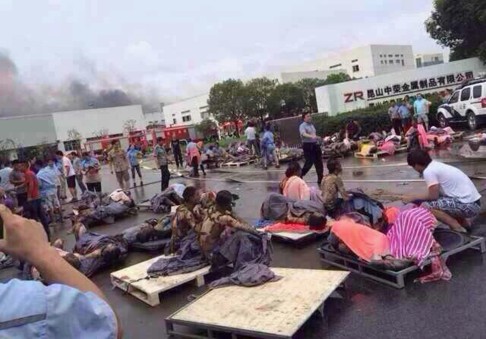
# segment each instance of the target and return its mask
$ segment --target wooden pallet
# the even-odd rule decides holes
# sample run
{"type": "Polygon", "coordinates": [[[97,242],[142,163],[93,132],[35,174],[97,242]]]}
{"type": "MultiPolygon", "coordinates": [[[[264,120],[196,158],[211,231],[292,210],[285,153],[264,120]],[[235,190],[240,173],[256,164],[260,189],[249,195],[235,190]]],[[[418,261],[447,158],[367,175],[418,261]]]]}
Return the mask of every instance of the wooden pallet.
{"type": "Polygon", "coordinates": [[[220,166],[227,167],[237,167],[246,166],[250,164],[252,164],[257,160],[252,159],[247,161],[241,162],[230,162],[224,163],[220,166]]]}
{"type": "Polygon", "coordinates": [[[168,276],[146,279],[147,275],[147,270],[149,266],[160,258],[164,258],[166,256],[159,256],[115,272],[110,274],[112,285],[119,288],[151,306],[156,306],[160,304],[159,294],[191,281],[195,281],[198,287],[203,286],[205,282],[204,277],[209,271],[209,266],[200,269],[190,273],[168,276]]]}
{"type": "Polygon", "coordinates": [[[370,154],[363,154],[359,152],[355,152],[354,155],[355,158],[364,159],[377,159],[380,157],[389,155],[390,154],[384,151],[378,151],[378,152],[370,154]]]}
{"type": "Polygon", "coordinates": [[[175,326],[183,326],[201,330],[207,330],[207,338],[214,338],[214,331],[230,333],[234,339],[239,335],[261,338],[291,338],[304,324],[315,311],[320,310],[323,315],[325,301],[343,282],[350,273],[341,271],[279,268],[271,268],[275,274],[282,277],[280,280],[253,287],[229,286],[211,290],[176,312],[166,319],[166,329],[169,336],[196,338],[206,338],[199,334],[195,337],[193,333],[178,331],[175,326]]]}
{"type": "Polygon", "coordinates": [[[395,153],[402,153],[407,152],[407,146],[400,146],[402,147],[398,147],[395,151],[395,153]]]}

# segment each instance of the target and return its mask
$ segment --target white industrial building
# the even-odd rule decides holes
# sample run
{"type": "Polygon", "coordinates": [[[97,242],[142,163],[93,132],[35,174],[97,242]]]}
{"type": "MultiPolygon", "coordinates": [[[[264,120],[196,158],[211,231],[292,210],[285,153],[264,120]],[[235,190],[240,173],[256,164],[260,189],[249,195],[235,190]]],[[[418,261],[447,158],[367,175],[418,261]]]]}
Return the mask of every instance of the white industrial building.
{"type": "Polygon", "coordinates": [[[411,96],[422,93],[440,92],[454,88],[466,79],[477,77],[486,72],[486,65],[477,58],[472,58],[463,60],[388,74],[319,87],[315,89],[318,108],[318,112],[333,115],[373,105],[393,99],[403,98],[406,94],[411,96]]]}
{"type": "Polygon", "coordinates": [[[415,59],[416,67],[418,68],[430,66],[444,63],[444,57],[442,53],[431,53],[427,54],[417,54],[415,55],[415,59]]]}
{"type": "Polygon", "coordinates": [[[344,72],[350,76],[356,78],[361,78],[396,72],[415,68],[415,62],[412,45],[367,45],[328,56],[328,57],[304,63],[286,69],[286,72],[302,72],[321,71],[336,70],[344,72]]]}
{"type": "Polygon", "coordinates": [[[281,83],[294,83],[299,81],[303,79],[312,78],[317,79],[326,80],[329,75],[333,74],[344,73],[348,73],[344,70],[324,70],[320,71],[316,70],[317,71],[294,72],[284,72],[280,73],[277,80],[281,83]]]}
{"type": "Polygon", "coordinates": [[[127,134],[126,127],[127,121],[131,120],[133,130],[144,130],[148,124],[156,120],[160,122],[164,118],[160,112],[144,114],[141,105],[131,105],[116,107],[59,112],[36,115],[0,118],[0,140],[10,140],[18,147],[30,147],[45,144],[57,144],[60,150],[69,150],[74,149],[87,142],[102,136],[120,137],[127,134]],[[74,130],[81,140],[72,140],[74,130]]]}
{"type": "Polygon", "coordinates": [[[162,108],[166,126],[183,125],[191,125],[200,123],[202,120],[212,117],[208,111],[208,105],[209,93],[205,94],[193,97],[174,103],[166,105],[162,108]]]}

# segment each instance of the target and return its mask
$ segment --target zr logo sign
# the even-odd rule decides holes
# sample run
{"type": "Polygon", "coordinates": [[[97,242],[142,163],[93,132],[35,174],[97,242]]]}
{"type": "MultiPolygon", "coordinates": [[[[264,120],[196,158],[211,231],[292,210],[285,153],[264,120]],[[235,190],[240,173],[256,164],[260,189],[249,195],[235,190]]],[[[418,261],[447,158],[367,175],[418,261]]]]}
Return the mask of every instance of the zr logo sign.
{"type": "Polygon", "coordinates": [[[357,91],[359,92],[349,93],[345,93],[344,95],[345,99],[344,103],[349,103],[354,102],[360,100],[365,100],[364,97],[364,93],[361,91],[357,91]]]}

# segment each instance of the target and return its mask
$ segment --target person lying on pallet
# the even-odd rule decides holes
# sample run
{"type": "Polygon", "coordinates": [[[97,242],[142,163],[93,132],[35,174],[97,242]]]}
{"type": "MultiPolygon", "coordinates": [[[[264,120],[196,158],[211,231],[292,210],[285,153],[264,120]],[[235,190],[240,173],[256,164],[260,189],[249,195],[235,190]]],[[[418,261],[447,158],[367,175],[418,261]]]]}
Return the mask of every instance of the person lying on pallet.
{"type": "Polygon", "coordinates": [[[432,159],[426,151],[422,150],[415,150],[408,154],[407,161],[409,165],[422,175],[427,186],[427,192],[423,194],[404,196],[402,199],[404,203],[419,201],[422,207],[429,209],[439,221],[443,222],[453,230],[460,232],[466,233],[471,224],[471,220],[479,215],[481,204],[480,202],[481,196],[473,183],[466,174],[457,168],[432,159]]]}
{"type": "Polygon", "coordinates": [[[179,249],[181,240],[187,236],[191,230],[195,231],[199,230],[210,206],[214,203],[215,195],[213,192],[201,193],[201,191],[191,185],[185,188],[183,195],[183,203],[177,208],[176,212],[171,221],[172,234],[171,243],[171,253],[175,253],[179,249]]]}
{"type": "Polygon", "coordinates": [[[336,218],[343,204],[350,199],[350,195],[346,191],[341,177],[340,176],[342,172],[342,167],[340,161],[332,158],[327,161],[327,167],[329,174],[325,176],[321,186],[322,194],[324,202],[324,207],[328,215],[334,218],[336,218]],[[342,196],[339,199],[339,193],[342,196]]]}
{"type": "Polygon", "coordinates": [[[145,243],[161,239],[169,238],[171,235],[171,221],[169,216],[168,216],[159,220],[154,218],[146,220],[140,225],[132,227],[127,229],[122,232],[123,238],[127,241],[129,246],[134,243],[145,243]]]}
{"type": "Polygon", "coordinates": [[[421,282],[426,282],[440,280],[447,280],[451,279],[451,273],[440,256],[442,249],[438,242],[433,238],[433,231],[437,225],[437,220],[429,210],[421,207],[417,207],[399,213],[396,220],[388,220],[393,223],[388,232],[384,234],[365,225],[360,224],[345,216],[336,221],[327,222],[331,227],[331,234],[328,240],[335,250],[345,253],[349,251],[376,268],[399,271],[413,264],[423,268],[427,259],[431,259],[432,268],[431,273],[418,279],[421,282]]]}
{"type": "MultiPolygon", "coordinates": [[[[111,236],[88,232],[84,225],[78,222],[74,226],[74,232],[76,243],[72,252],[64,251],[64,241],[60,239],[55,240],[51,245],[58,250],[59,255],[63,258],[72,266],[88,277],[90,277],[99,270],[113,265],[119,262],[125,258],[128,252],[128,244],[122,235],[111,236]]],[[[24,277],[28,279],[42,280],[35,267],[27,265],[24,268],[24,277]]]]}

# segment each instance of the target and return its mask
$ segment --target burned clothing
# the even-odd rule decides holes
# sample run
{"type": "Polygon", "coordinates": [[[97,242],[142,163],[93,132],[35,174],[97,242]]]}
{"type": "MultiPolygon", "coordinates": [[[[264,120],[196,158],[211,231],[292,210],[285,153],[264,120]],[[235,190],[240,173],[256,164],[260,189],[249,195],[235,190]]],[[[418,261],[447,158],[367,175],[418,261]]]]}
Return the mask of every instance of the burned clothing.
{"type": "Polygon", "coordinates": [[[252,233],[257,233],[254,228],[233,215],[231,211],[221,211],[214,206],[211,206],[202,223],[201,229],[199,233],[199,241],[202,251],[207,257],[217,245],[223,240],[224,232],[227,230],[240,230],[252,233]]]}
{"type": "Polygon", "coordinates": [[[171,243],[172,251],[178,250],[179,246],[179,242],[192,230],[199,233],[204,216],[203,210],[199,204],[190,209],[187,205],[183,204],[178,207],[175,215],[172,222],[172,238],[171,243]]]}
{"type": "Polygon", "coordinates": [[[327,210],[333,210],[336,206],[338,199],[339,194],[344,197],[346,193],[342,179],[338,176],[334,174],[326,175],[321,186],[324,201],[324,205],[327,210]]]}

